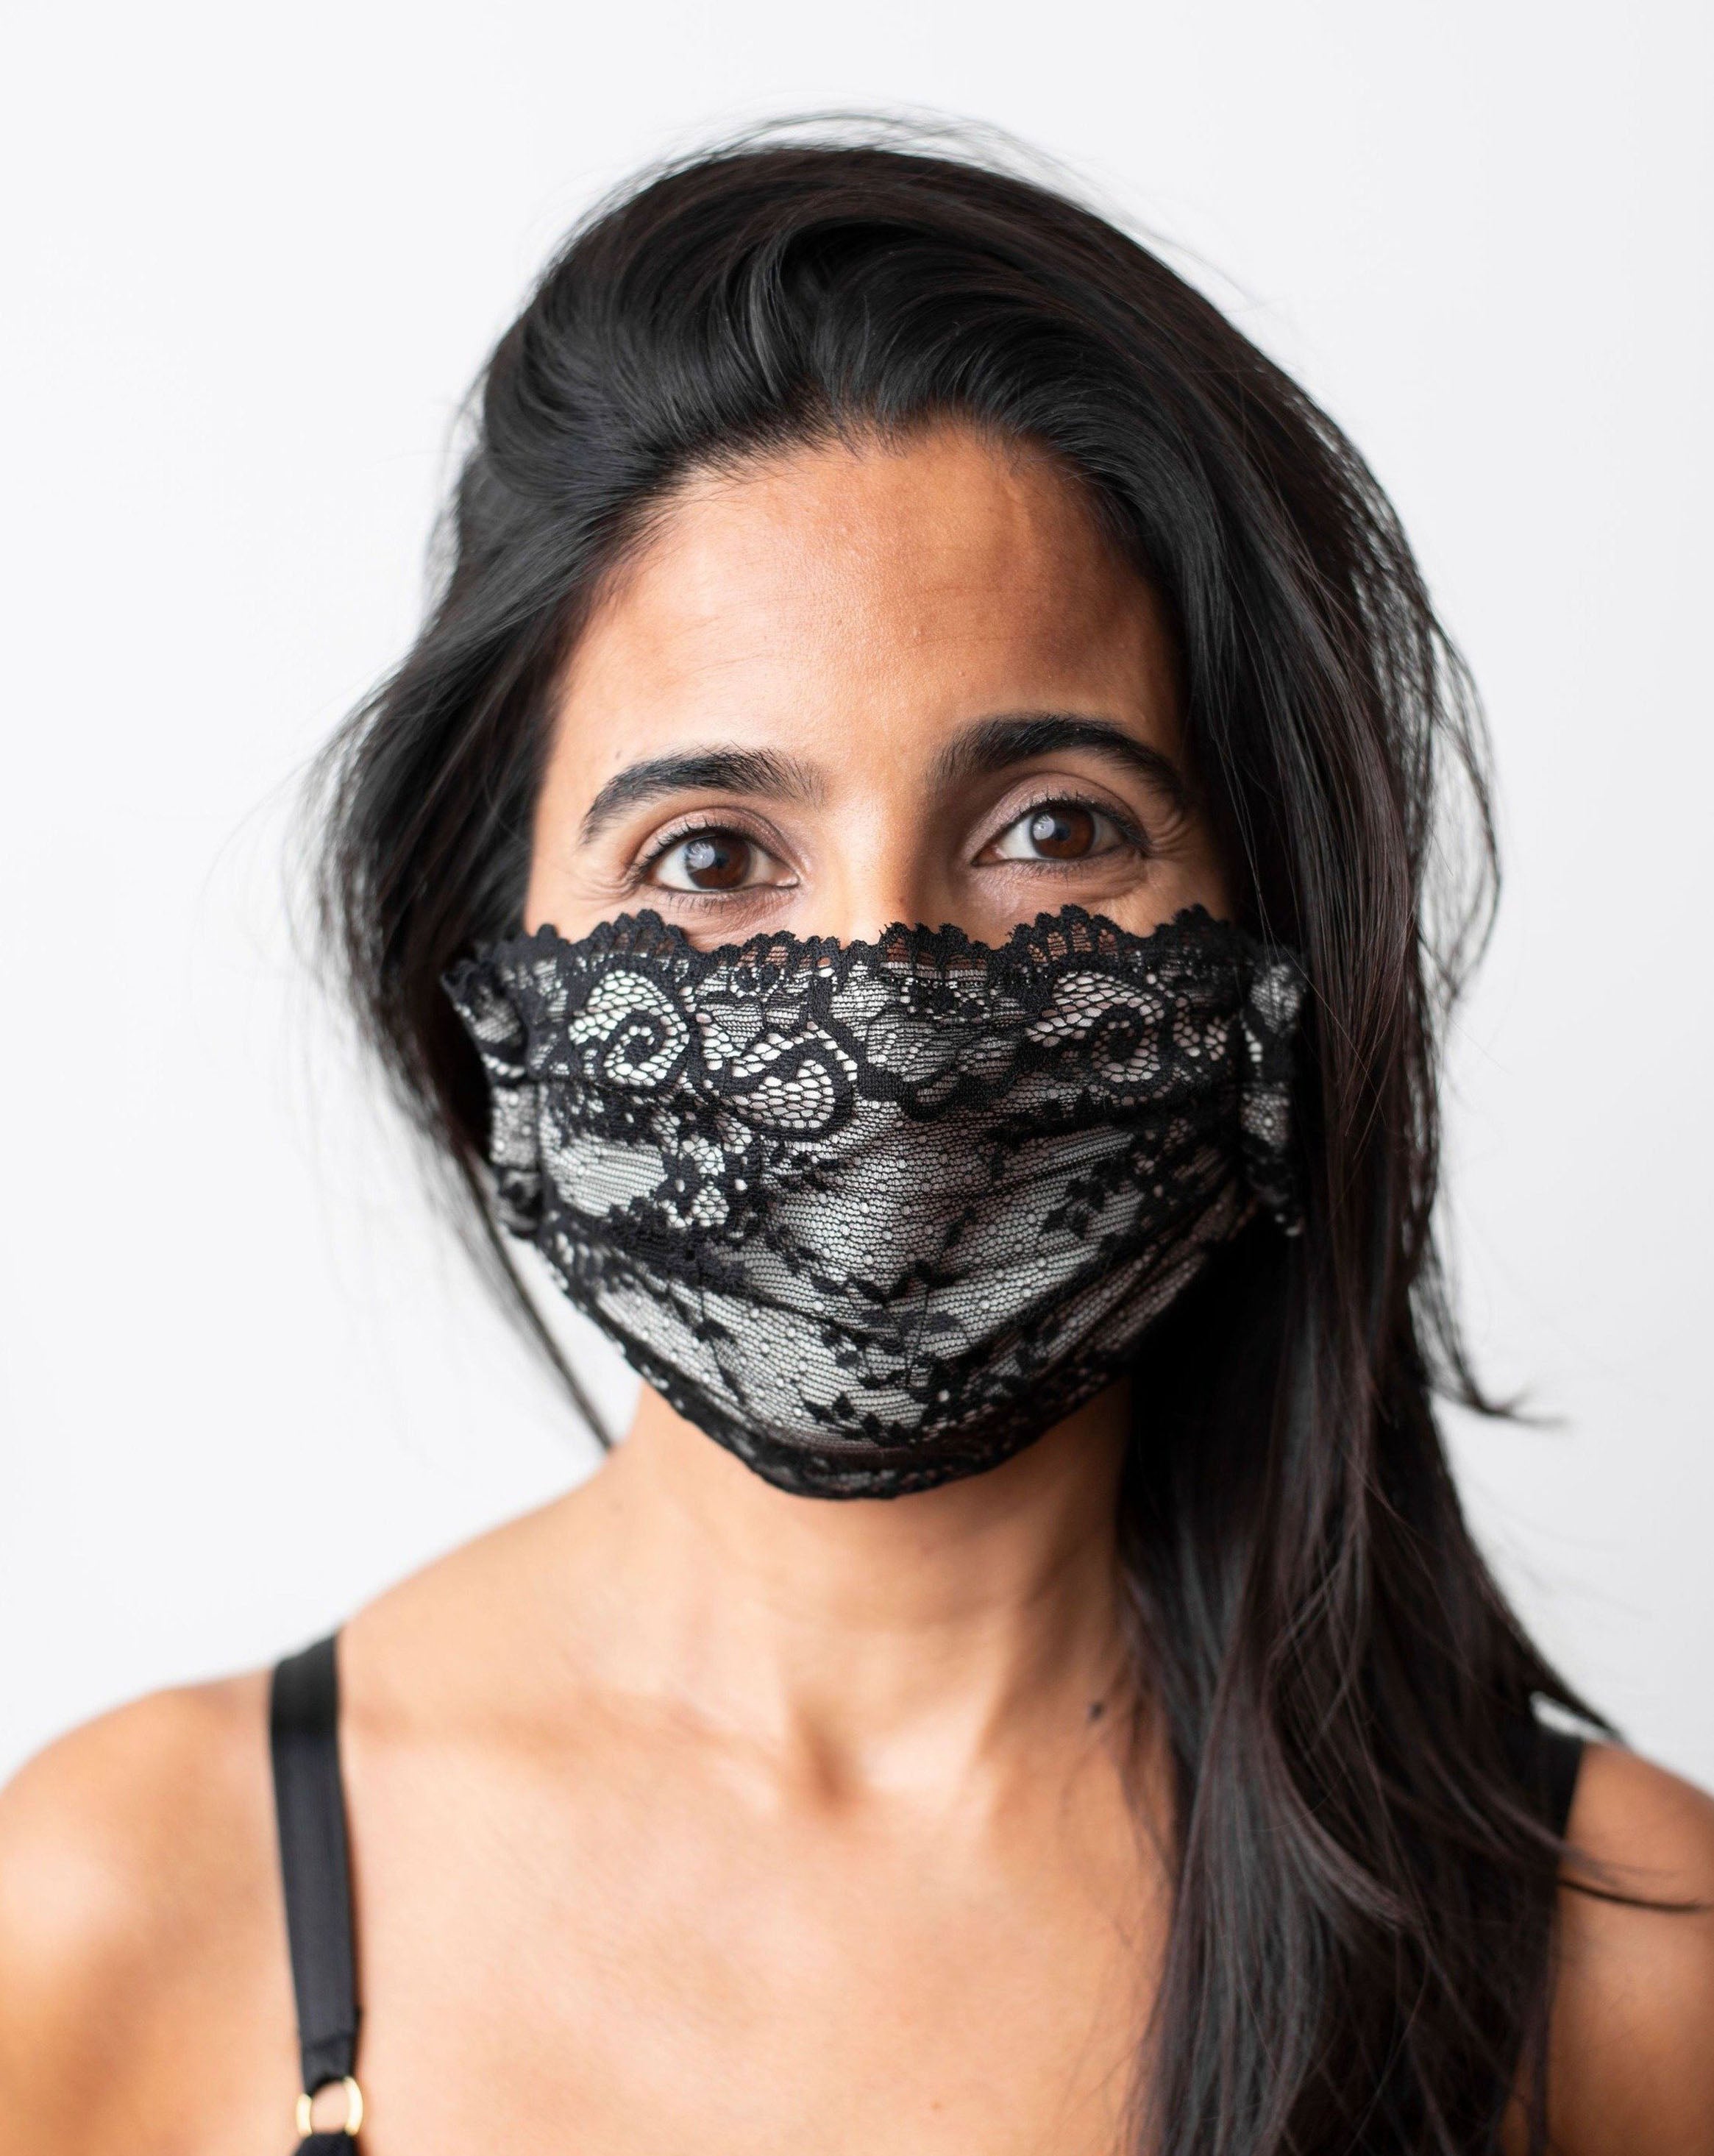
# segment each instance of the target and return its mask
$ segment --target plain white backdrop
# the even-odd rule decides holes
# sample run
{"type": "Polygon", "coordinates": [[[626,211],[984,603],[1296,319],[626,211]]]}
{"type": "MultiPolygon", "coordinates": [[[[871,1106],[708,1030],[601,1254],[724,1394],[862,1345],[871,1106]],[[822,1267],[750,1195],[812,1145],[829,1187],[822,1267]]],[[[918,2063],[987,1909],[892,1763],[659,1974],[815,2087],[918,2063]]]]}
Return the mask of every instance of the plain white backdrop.
{"type": "MultiPolygon", "coordinates": [[[[1147,228],[1352,432],[1398,503],[1491,711],[1508,876],[1496,944],[1453,1045],[1452,1224],[1478,1353],[1557,1424],[1455,1428],[1459,1471],[1481,1537],[1546,1645],[1644,1750],[1714,1783],[1714,1419],[1709,1409],[1711,957],[1709,175],[1714,18],[1691,1],[875,0],[855,10],[760,1],[300,1],[293,8],[13,3],[5,68],[4,785],[0,806],[4,1229],[0,1247],[0,1773],[61,1728],[140,1690],[272,1659],[434,1553],[587,1472],[592,1450],[483,1296],[420,1194],[409,1153],[287,930],[285,848],[302,763],[410,637],[455,406],[536,268],[581,208],[637,164],[760,117],[835,105],[926,109],[996,123],[1065,162],[1104,202],[1147,228]]],[[[586,1370],[621,1418],[632,1381],[587,1328],[572,1327],[586,1370]]]]}

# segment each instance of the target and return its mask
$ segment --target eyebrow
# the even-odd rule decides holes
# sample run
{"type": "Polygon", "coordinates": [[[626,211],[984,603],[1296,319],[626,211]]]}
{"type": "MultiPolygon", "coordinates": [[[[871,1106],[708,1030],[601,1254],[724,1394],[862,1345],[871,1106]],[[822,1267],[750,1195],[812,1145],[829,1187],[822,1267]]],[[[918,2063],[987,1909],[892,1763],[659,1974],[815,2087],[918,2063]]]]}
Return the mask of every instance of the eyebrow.
{"type": "MultiPolygon", "coordinates": [[[[1138,741],[1115,721],[1038,711],[993,716],[968,727],[943,749],[935,763],[935,783],[945,789],[974,777],[993,775],[1039,757],[1075,751],[1092,754],[1154,783],[1181,811],[1190,806],[1190,788],[1180,767],[1166,752],[1138,741]]],[[[715,747],[648,759],[622,768],[599,789],[581,821],[580,842],[588,843],[624,810],[681,792],[706,790],[790,800],[812,805],[825,797],[823,780],[812,766],[772,752],[715,747]]]]}
{"type": "Polygon", "coordinates": [[[770,751],[711,748],[648,759],[622,769],[599,789],[582,819],[579,839],[587,843],[624,810],[683,791],[720,791],[744,795],[765,796],[812,804],[823,797],[822,780],[810,767],[770,751]]]}
{"type": "Polygon", "coordinates": [[[991,775],[1038,757],[1080,750],[1145,778],[1160,788],[1180,811],[1188,811],[1192,798],[1191,788],[1183,768],[1165,752],[1142,742],[1114,721],[1044,711],[1001,715],[978,721],[948,744],[937,761],[936,775],[940,784],[948,787],[970,777],[991,775]]]}

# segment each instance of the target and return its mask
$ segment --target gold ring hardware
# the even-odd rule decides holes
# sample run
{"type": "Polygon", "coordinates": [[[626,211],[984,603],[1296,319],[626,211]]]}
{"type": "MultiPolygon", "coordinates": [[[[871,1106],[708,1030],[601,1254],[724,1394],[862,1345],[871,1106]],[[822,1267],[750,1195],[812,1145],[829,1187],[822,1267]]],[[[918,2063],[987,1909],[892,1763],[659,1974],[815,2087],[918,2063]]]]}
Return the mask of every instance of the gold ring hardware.
{"type": "Polygon", "coordinates": [[[325,2082],[320,2087],[340,2087],[346,2094],[346,2114],[341,2126],[316,2128],[312,2118],[313,2097],[321,2092],[302,2092],[297,2099],[295,2118],[297,2132],[300,2139],[308,2139],[314,2133],[342,2133],[353,2138],[362,2126],[365,2104],[357,2081],[347,2075],[336,2083],[325,2082]]]}

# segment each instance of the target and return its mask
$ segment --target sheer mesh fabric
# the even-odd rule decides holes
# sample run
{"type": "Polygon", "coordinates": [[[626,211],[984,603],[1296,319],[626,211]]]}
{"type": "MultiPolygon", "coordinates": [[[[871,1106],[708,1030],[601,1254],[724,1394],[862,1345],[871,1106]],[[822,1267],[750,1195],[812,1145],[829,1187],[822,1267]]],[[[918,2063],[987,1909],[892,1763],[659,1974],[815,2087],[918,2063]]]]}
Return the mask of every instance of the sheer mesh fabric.
{"type": "Polygon", "coordinates": [[[705,952],[651,911],[622,917],[571,943],[550,928],[490,946],[449,974],[447,988],[480,1051],[492,1088],[490,1155],[503,1220],[536,1245],[565,1290],[677,1409],[782,1487],[824,1496],[894,1496],[993,1466],[1090,1398],[1126,1366],[1144,1328],[1260,1205],[1295,1225],[1291,1078],[1303,978],[1293,959],[1194,908],[1144,937],[1071,906],[988,947],[952,929],[892,928],[873,944],[772,934],[705,952]]]}

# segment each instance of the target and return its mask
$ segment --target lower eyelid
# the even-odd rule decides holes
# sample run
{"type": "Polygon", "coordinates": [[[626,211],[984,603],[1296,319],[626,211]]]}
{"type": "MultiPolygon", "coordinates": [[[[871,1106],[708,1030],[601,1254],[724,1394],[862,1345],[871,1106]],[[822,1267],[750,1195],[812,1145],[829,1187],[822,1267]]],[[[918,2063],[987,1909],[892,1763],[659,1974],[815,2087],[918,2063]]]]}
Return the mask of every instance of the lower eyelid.
{"type": "Polygon", "coordinates": [[[783,885],[762,885],[738,887],[727,891],[703,891],[680,886],[654,886],[676,906],[691,911],[727,911],[747,902],[773,896],[793,886],[783,885]]]}

